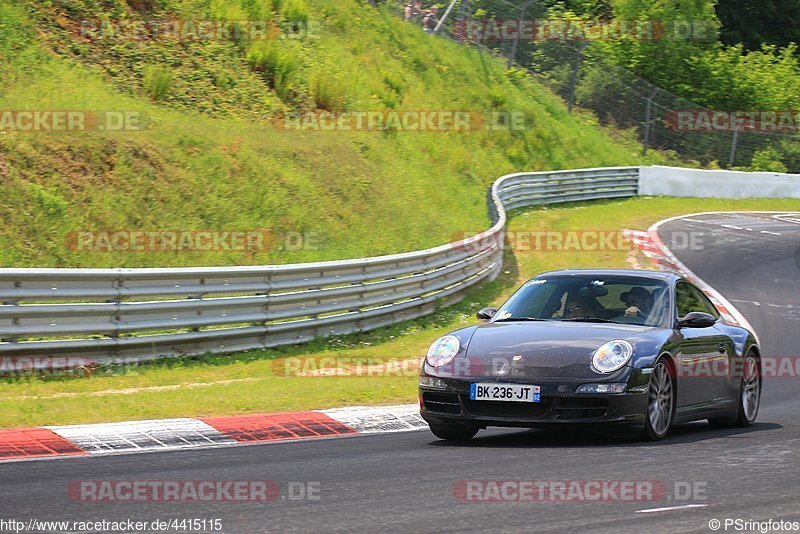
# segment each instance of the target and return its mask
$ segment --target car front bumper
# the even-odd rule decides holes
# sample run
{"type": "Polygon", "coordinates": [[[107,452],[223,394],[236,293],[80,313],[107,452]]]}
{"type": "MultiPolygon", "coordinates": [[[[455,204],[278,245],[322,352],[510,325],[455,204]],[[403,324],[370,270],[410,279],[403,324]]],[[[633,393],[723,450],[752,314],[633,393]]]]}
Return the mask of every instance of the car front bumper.
{"type": "Polygon", "coordinates": [[[530,403],[495,401],[470,401],[469,388],[473,381],[453,379],[444,379],[445,388],[435,388],[419,387],[421,417],[430,424],[447,425],[465,425],[483,428],[490,426],[511,427],[534,427],[565,424],[610,424],[640,426],[644,425],[648,396],[647,392],[639,390],[616,394],[574,394],[577,385],[553,384],[541,384],[541,403],[530,403]]]}

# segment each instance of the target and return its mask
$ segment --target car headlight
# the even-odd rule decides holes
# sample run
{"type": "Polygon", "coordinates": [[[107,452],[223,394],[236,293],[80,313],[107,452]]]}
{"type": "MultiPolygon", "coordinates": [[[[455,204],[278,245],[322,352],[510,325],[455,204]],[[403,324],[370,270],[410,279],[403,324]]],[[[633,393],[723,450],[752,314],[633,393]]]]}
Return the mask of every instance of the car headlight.
{"type": "Polygon", "coordinates": [[[440,367],[452,361],[460,349],[460,343],[457,337],[451,335],[447,335],[434,342],[430,347],[427,353],[427,362],[434,367],[440,367]]]}
{"type": "Polygon", "coordinates": [[[605,374],[614,372],[626,365],[630,360],[633,354],[633,348],[631,344],[626,341],[618,340],[609,342],[600,347],[594,354],[592,364],[595,371],[605,374]]]}

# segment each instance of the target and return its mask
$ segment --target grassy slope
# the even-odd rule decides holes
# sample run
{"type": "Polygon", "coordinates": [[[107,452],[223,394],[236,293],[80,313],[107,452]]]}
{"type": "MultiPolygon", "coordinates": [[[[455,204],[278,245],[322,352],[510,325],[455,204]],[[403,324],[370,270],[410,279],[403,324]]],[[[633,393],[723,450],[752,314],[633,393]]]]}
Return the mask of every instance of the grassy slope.
{"type": "Polygon", "coordinates": [[[525,76],[508,72],[500,61],[430,35],[389,15],[365,8],[353,0],[317,0],[309,3],[313,32],[286,33],[269,42],[150,42],[106,39],[91,43],[74,36],[75,20],[130,17],[165,18],[178,14],[187,17],[264,18],[268,12],[278,20],[302,16],[305,2],[284,0],[280,9],[265,0],[222,1],[162,0],[130,3],[162,6],[154,11],[135,12],[120,0],[11,1],[0,0],[0,109],[62,109],[138,111],[146,116],[146,131],[121,133],[0,133],[0,266],[79,267],[261,264],[336,259],[404,251],[442,244],[457,232],[486,226],[485,189],[499,175],[513,171],[638,163],[637,148],[623,138],[614,140],[586,117],[568,115],[562,103],[525,76]],[[529,129],[520,132],[422,133],[283,132],[271,128],[268,118],[273,111],[320,108],[353,110],[420,109],[524,111],[529,129]],[[315,234],[318,245],[311,251],[137,253],[73,252],[64,241],[69,232],[93,230],[177,230],[297,231],[315,234]],[[154,82],[154,72],[168,78],[166,85],[154,82]]]}
{"type": "MultiPolygon", "coordinates": [[[[45,380],[21,379],[4,383],[0,396],[4,409],[0,414],[0,427],[49,424],[97,422],[138,419],[252,413],[323,408],[360,404],[410,403],[416,401],[416,376],[412,367],[409,372],[388,372],[383,376],[329,377],[283,377],[285,358],[342,358],[346,364],[359,359],[383,362],[421,357],[434,338],[453,329],[475,323],[474,312],[484,305],[499,304],[517,286],[537,273],[550,269],[577,267],[626,267],[626,251],[608,253],[588,252],[506,253],[506,271],[499,280],[475,292],[464,302],[427,318],[365,334],[266,351],[256,351],[239,355],[164,362],[158,365],[127,369],[115,376],[96,376],[86,379],[45,380]]],[[[536,210],[516,214],[508,228],[513,232],[556,230],[611,230],[625,228],[647,229],[652,222],[675,215],[712,210],[800,210],[799,200],[735,200],[638,198],[627,200],[536,210]]]]}

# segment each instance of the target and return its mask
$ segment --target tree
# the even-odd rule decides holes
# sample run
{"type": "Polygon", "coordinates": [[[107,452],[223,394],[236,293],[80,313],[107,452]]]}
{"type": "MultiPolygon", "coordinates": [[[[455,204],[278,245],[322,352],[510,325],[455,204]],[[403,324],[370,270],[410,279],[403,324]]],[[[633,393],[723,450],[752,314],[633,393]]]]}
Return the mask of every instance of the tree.
{"type": "Polygon", "coordinates": [[[728,45],[742,44],[748,49],[753,50],[758,49],[764,44],[771,44],[779,46],[785,46],[791,43],[800,43],[800,1],[796,0],[720,0],[716,8],[716,12],[722,24],[721,40],[728,45]]]}

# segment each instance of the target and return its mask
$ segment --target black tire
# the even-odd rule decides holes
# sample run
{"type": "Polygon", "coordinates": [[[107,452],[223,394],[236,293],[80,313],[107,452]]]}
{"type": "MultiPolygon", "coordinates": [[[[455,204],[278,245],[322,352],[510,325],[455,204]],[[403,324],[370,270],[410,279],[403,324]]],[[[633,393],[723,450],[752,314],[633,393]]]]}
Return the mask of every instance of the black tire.
{"type": "Polygon", "coordinates": [[[470,441],[478,432],[478,428],[467,426],[450,426],[429,424],[431,432],[437,437],[443,440],[449,441],[460,442],[470,441]]]}
{"type": "Polygon", "coordinates": [[[755,353],[751,352],[745,357],[743,375],[740,381],[737,415],[733,417],[723,418],[709,418],[708,421],[711,426],[717,428],[745,428],[751,426],[757,417],[760,406],[760,400],[762,388],[762,379],[759,358],[755,353]]]}
{"type": "Polygon", "coordinates": [[[658,441],[664,439],[671,429],[675,414],[676,401],[674,376],[669,363],[665,358],[660,358],[656,364],[651,375],[647,406],[645,414],[645,426],[640,435],[640,439],[647,441],[658,441]]]}

